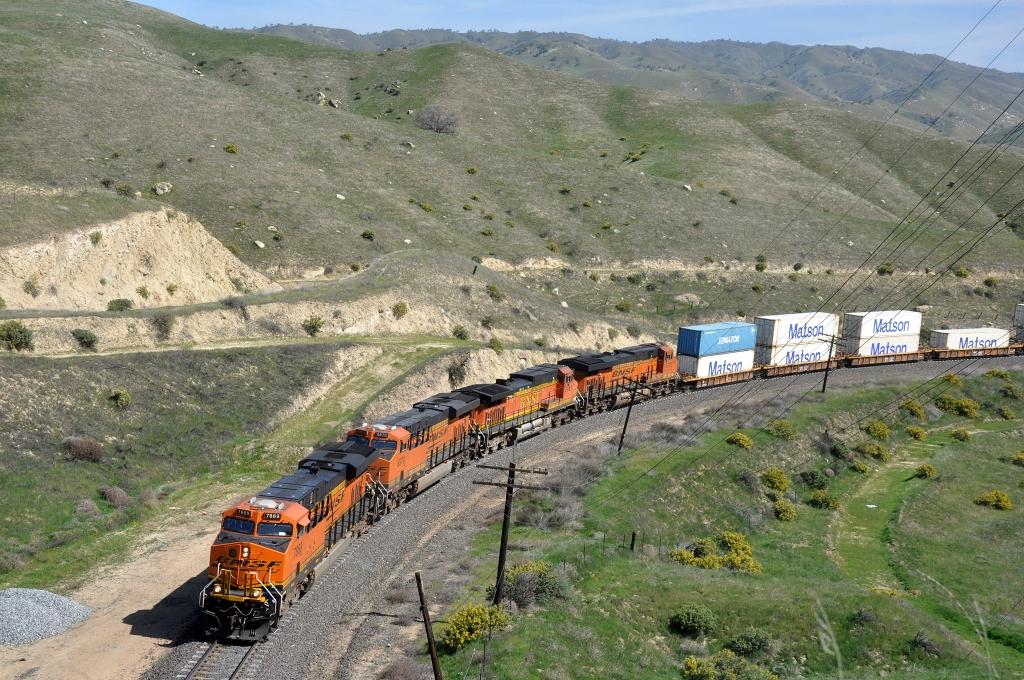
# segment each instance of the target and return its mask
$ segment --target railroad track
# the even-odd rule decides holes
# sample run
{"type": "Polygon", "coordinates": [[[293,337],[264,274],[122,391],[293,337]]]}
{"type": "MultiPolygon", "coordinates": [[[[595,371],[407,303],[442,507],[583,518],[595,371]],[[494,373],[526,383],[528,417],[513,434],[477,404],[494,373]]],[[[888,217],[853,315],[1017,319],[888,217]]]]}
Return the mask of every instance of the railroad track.
{"type": "Polygon", "coordinates": [[[185,680],[243,680],[248,677],[245,672],[250,669],[259,643],[248,645],[235,645],[216,642],[207,642],[205,650],[199,651],[189,660],[190,666],[186,669],[177,674],[177,678],[185,680]]]}

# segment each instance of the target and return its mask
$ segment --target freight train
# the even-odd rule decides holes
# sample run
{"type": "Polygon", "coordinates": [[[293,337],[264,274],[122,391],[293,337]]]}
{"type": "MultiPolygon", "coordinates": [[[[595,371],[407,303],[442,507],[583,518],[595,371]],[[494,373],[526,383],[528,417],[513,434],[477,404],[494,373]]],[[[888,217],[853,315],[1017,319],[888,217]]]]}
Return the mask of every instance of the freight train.
{"type": "Polygon", "coordinates": [[[846,315],[842,336],[833,315],[785,315],[757,318],[756,324],[728,323],[680,328],[678,347],[654,343],[577,356],[520,370],[491,384],[476,384],[426,398],[406,410],[351,429],[343,441],[321,445],[300,461],[297,470],[223,512],[220,530],[211,548],[207,584],[199,595],[208,636],[255,641],[267,636],[290,605],[310,588],[334,548],[347,537],[362,532],[390,511],[466,463],[550,429],[613,408],[628,399],[644,399],[731,383],[843,367],[1024,354],[1024,304],[1018,306],[1012,343],[1009,332],[978,329],[933,332],[933,342],[941,347],[921,348],[906,332],[920,332],[912,313],[894,312],[888,318],[846,315]],[[883,342],[901,351],[885,353],[847,353],[842,350],[868,347],[873,336],[902,332],[904,340],[883,342]]]}

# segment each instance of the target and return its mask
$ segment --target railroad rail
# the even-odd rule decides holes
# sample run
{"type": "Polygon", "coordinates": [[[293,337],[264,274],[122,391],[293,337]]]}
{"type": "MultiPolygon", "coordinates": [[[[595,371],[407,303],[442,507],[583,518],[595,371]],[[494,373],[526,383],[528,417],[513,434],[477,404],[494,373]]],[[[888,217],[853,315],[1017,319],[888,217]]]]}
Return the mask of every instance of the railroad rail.
{"type": "Polygon", "coordinates": [[[234,645],[215,641],[211,641],[205,650],[190,659],[191,667],[179,673],[176,677],[183,680],[244,680],[254,657],[255,650],[259,647],[259,643],[234,645]]]}

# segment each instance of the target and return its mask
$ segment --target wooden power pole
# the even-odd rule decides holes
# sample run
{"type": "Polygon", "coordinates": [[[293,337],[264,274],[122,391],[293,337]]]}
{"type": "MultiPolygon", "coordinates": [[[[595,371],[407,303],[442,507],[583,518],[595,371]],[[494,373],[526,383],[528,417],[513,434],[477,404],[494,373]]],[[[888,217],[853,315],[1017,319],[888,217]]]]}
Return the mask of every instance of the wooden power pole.
{"type": "Polygon", "coordinates": [[[538,474],[548,475],[547,469],[537,468],[517,468],[515,463],[511,462],[507,467],[478,464],[479,468],[499,470],[506,471],[508,476],[506,483],[479,481],[474,481],[473,484],[496,486],[505,488],[505,500],[497,574],[493,600],[492,604],[497,605],[502,598],[504,593],[505,573],[508,539],[510,529],[514,492],[518,489],[526,489],[543,490],[547,487],[526,485],[515,485],[515,473],[538,474]]]}
{"type": "Polygon", "coordinates": [[[425,599],[420,572],[415,572],[415,579],[418,591],[421,611],[426,632],[434,679],[437,680],[443,680],[443,678],[431,625],[429,610],[425,599]]]}

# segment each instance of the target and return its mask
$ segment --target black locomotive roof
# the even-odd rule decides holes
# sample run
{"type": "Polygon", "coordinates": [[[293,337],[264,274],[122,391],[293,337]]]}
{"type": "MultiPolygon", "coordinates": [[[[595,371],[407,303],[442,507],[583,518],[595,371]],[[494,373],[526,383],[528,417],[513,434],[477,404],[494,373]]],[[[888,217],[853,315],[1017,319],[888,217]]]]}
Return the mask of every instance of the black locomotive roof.
{"type": "Polygon", "coordinates": [[[460,388],[458,391],[478,398],[483,405],[490,406],[500,402],[512,394],[515,390],[508,386],[501,384],[478,384],[460,388]]]}
{"type": "Polygon", "coordinates": [[[387,416],[378,422],[383,425],[405,428],[412,434],[416,434],[438,423],[448,419],[447,410],[443,411],[431,407],[422,409],[416,408],[387,416]]]}
{"type": "Polygon", "coordinates": [[[517,371],[511,374],[510,378],[527,381],[534,385],[543,384],[555,380],[558,374],[558,366],[554,364],[542,364],[517,371]]]}
{"type": "Polygon", "coordinates": [[[558,363],[579,372],[588,374],[609,369],[621,364],[639,360],[655,358],[660,350],[659,344],[649,343],[598,354],[587,354],[560,360],[558,363]]]}
{"type": "Polygon", "coordinates": [[[617,350],[618,353],[623,353],[632,355],[636,359],[650,359],[655,358],[660,350],[660,346],[654,343],[648,343],[625,348],[617,350]]]}
{"type": "Polygon", "coordinates": [[[473,395],[461,392],[436,394],[413,405],[416,409],[430,409],[446,411],[451,419],[464,416],[480,405],[480,398],[473,395]]]}
{"type": "Polygon", "coordinates": [[[368,446],[352,440],[328,444],[314,451],[299,463],[299,469],[310,471],[320,469],[326,469],[344,473],[344,479],[349,480],[355,479],[367,469],[372,461],[378,457],[378,452],[368,446]]]}
{"type": "Polygon", "coordinates": [[[315,472],[311,470],[303,470],[281,478],[259,493],[258,496],[272,499],[298,502],[308,509],[313,507],[327,496],[329,492],[345,480],[346,472],[328,469],[320,469],[315,472]]]}

